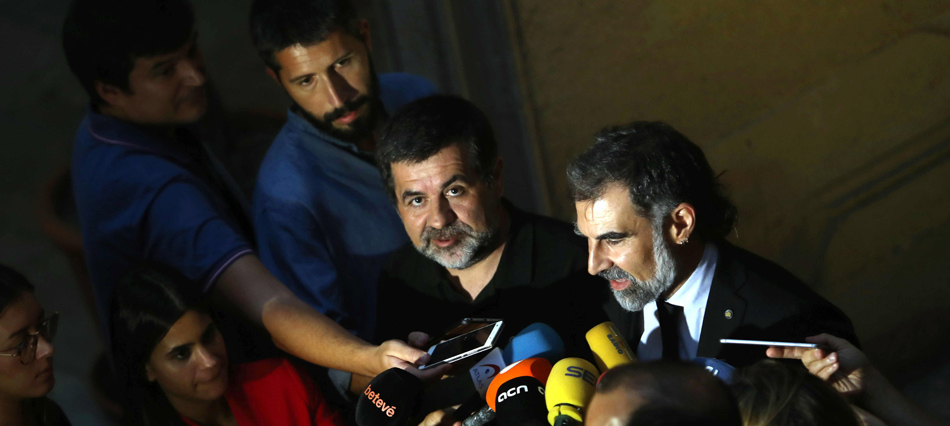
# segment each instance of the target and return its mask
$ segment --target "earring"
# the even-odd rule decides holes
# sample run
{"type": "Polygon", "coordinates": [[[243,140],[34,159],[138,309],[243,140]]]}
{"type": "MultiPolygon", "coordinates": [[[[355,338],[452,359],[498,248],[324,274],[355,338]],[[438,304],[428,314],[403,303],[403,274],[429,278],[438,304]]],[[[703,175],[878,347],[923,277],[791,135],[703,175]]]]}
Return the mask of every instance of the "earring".
{"type": "Polygon", "coordinates": [[[683,238],[685,239],[681,241],[680,240],[679,245],[684,245],[688,243],[688,237],[687,237],[685,238],[683,238]]]}

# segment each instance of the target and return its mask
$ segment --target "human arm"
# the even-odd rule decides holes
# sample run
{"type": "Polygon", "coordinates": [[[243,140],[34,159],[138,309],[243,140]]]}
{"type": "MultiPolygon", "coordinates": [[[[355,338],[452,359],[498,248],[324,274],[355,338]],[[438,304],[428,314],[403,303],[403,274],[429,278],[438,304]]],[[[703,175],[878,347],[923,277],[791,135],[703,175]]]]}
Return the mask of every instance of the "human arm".
{"type": "Polygon", "coordinates": [[[819,344],[819,348],[815,349],[780,347],[770,347],[765,354],[772,358],[785,358],[800,359],[810,372],[826,381],[842,394],[853,399],[856,404],[890,425],[920,425],[937,426],[946,424],[927,413],[903,395],[871,364],[866,355],[846,340],[828,334],[806,337],[806,341],[819,344]]]}
{"type": "Polygon", "coordinates": [[[336,323],[301,301],[275,278],[254,255],[246,255],[234,261],[221,275],[211,292],[215,303],[226,303],[235,307],[250,320],[264,327],[279,348],[311,363],[364,375],[374,375],[393,367],[416,370],[411,364],[423,363],[429,358],[425,352],[411,347],[402,342],[391,340],[378,346],[374,346],[358,338],[336,323]]]}

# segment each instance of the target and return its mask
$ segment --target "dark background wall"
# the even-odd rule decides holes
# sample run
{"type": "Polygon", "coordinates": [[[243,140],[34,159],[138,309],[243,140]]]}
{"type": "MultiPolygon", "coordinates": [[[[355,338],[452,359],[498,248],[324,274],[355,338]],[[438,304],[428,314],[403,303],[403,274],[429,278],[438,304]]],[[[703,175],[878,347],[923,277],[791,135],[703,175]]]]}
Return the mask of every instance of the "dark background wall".
{"type": "MultiPolygon", "coordinates": [[[[444,90],[471,98],[491,116],[506,160],[506,194],[525,208],[574,220],[562,171],[570,159],[590,143],[593,132],[606,125],[645,119],[666,120],[701,145],[730,188],[741,214],[737,243],[789,267],[851,315],[869,354],[914,397],[950,417],[943,400],[950,394],[950,360],[944,355],[950,327],[942,315],[950,295],[950,196],[950,38],[950,1],[922,0],[892,1],[692,1],[528,0],[464,1],[358,0],[357,6],[371,21],[376,68],[411,72],[426,76],[444,90]]],[[[0,261],[22,270],[37,284],[40,300],[65,315],[57,342],[57,400],[63,402],[75,425],[104,423],[89,394],[87,373],[101,346],[66,257],[42,234],[36,207],[48,180],[68,163],[73,135],[85,108],[85,96],[67,69],[58,44],[66,0],[0,1],[0,142],[0,261]]],[[[282,115],[288,100],[266,76],[247,35],[248,0],[194,0],[209,75],[226,110],[282,115]]],[[[268,140],[259,138],[220,148],[244,182],[253,182],[254,167],[268,140]]]]}

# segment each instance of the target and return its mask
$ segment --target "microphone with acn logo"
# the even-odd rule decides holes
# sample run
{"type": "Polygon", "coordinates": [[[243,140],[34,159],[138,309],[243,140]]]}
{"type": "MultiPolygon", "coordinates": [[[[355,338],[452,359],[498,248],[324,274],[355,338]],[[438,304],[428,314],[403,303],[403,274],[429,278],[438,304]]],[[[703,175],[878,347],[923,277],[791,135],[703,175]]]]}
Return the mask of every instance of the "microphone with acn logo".
{"type": "Polygon", "coordinates": [[[545,400],[548,412],[547,419],[552,426],[574,426],[583,424],[584,413],[594,393],[595,385],[599,372],[589,361],[579,358],[564,358],[553,366],[545,387],[545,400]]]}
{"type": "Polygon", "coordinates": [[[422,389],[422,382],[416,377],[402,369],[392,368],[378,375],[372,380],[359,398],[356,405],[356,423],[360,426],[400,426],[405,425],[410,417],[414,415],[417,408],[422,389]]]}
{"type": "Polygon", "coordinates": [[[547,360],[543,358],[528,358],[510,365],[501,371],[490,384],[486,396],[486,401],[491,409],[498,412],[497,405],[500,395],[499,396],[500,387],[512,379],[519,377],[533,377],[543,385],[546,381],[551,371],[551,363],[547,360]]]}
{"type": "Polygon", "coordinates": [[[495,408],[497,422],[499,426],[546,426],[546,411],[544,397],[544,383],[534,376],[520,376],[509,380],[499,386],[497,394],[495,408]]]}
{"type": "Polygon", "coordinates": [[[594,327],[586,333],[586,339],[590,347],[594,357],[595,362],[602,373],[616,366],[634,362],[637,360],[627,343],[625,339],[621,336],[616,327],[612,322],[608,321],[594,327]]]}

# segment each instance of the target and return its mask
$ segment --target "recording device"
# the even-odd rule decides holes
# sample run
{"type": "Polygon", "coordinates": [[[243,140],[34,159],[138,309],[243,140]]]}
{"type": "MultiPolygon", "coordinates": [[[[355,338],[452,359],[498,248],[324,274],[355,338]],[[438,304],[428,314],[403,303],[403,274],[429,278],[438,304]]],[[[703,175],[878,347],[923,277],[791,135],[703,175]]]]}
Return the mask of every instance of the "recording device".
{"type": "MultiPolygon", "coordinates": [[[[491,409],[497,412],[497,403],[499,400],[499,390],[502,385],[515,378],[526,376],[533,377],[543,385],[546,381],[551,371],[551,363],[545,359],[536,357],[522,360],[510,365],[501,371],[495,378],[490,385],[486,397],[486,401],[491,409]]],[[[507,399],[502,396],[501,400],[507,399]]]]}
{"type": "Polygon", "coordinates": [[[595,366],[588,361],[581,358],[564,358],[553,366],[547,381],[545,391],[545,401],[548,412],[547,419],[552,426],[574,426],[583,424],[584,413],[594,394],[596,381],[599,373],[595,366]]]}
{"type": "Polygon", "coordinates": [[[620,334],[613,322],[608,321],[595,326],[586,333],[586,339],[590,347],[594,357],[595,362],[601,372],[605,372],[611,368],[636,361],[636,358],[626,341],[620,334]]]}
{"type": "Polygon", "coordinates": [[[440,336],[431,338],[427,343],[427,346],[431,346],[450,339],[475,330],[487,325],[502,321],[501,319],[479,318],[464,318],[447,331],[440,336]]]}
{"type": "Polygon", "coordinates": [[[809,348],[817,348],[818,344],[806,343],[794,343],[790,342],[768,341],[751,340],[731,339],[720,339],[720,343],[725,344],[738,344],[747,345],[770,346],[790,347],[809,348]]]}
{"type": "Polygon", "coordinates": [[[421,370],[446,363],[452,363],[491,349],[499,336],[504,322],[500,321],[484,324],[473,330],[431,346],[428,351],[431,360],[426,364],[418,368],[421,370]]]}
{"type": "Polygon", "coordinates": [[[356,423],[360,426],[400,426],[405,425],[410,417],[415,415],[422,389],[422,382],[416,377],[400,368],[391,368],[376,376],[358,398],[356,405],[356,423]]]}

